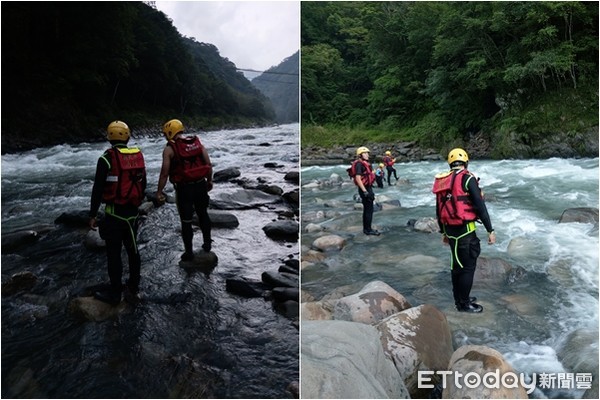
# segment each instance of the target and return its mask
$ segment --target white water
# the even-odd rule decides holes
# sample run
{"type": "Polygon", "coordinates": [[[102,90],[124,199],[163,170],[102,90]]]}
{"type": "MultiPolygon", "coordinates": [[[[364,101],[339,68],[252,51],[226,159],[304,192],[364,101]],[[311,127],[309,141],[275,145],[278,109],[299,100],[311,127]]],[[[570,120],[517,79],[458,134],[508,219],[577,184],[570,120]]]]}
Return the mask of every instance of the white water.
{"type": "MultiPolygon", "coordinates": [[[[396,164],[399,178],[409,179],[409,184],[375,189],[376,194],[400,200],[402,207],[397,210],[375,212],[373,220],[374,227],[384,232],[381,237],[367,237],[347,229],[346,225],[360,227],[361,212],[352,210],[352,198],[356,191],[346,174],[347,165],[306,167],[302,169],[301,187],[311,182],[327,180],[334,172],[346,182],[341,186],[316,189],[302,189],[302,215],[322,211],[329,213],[327,219],[315,221],[348,239],[348,244],[341,253],[312,268],[303,270],[302,286],[318,298],[338,286],[353,284],[359,287],[373,280],[383,280],[411,300],[411,304],[432,303],[447,314],[453,331],[455,344],[483,344],[499,350],[520,373],[565,372],[555,353],[568,334],[581,329],[598,332],[598,270],[599,266],[598,235],[592,224],[558,222],[564,210],[577,207],[599,207],[598,159],[573,159],[472,161],[469,169],[480,178],[480,185],[488,198],[487,205],[497,237],[496,246],[487,246],[485,229],[478,227],[478,235],[482,240],[482,257],[502,259],[527,271],[525,279],[512,285],[486,287],[475,281],[472,293],[479,297],[484,307],[483,315],[466,319],[452,311],[447,247],[442,246],[438,235],[411,232],[406,226],[408,220],[423,217],[435,217],[435,199],[431,192],[433,176],[447,168],[444,162],[416,162],[396,164]],[[415,253],[435,257],[440,263],[437,273],[423,270],[421,280],[418,266],[405,267],[402,258],[415,253]],[[525,296],[527,304],[536,306],[533,315],[514,315],[499,299],[505,296],[525,296]],[[526,244],[526,251],[509,255],[508,248],[513,238],[526,244]],[[329,218],[336,211],[342,216],[329,218]]],[[[534,397],[558,397],[581,396],[582,392],[536,391],[534,397]]],[[[318,235],[302,232],[302,246],[309,246],[318,235]]],[[[584,358],[588,349],[581,349],[584,358]]]]}
{"type": "MultiPolygon", "coordinates": [[[[108,282],[105,253],[88,250],[82,245],[88,227],[53,223],[62,214],[88,210],[97,160],[109,143],[100,142],[55,146],[2,156],[2,237],[17,231],[32,229],[42,232],[36,242],[2,252],[2,398],[158,398],[203,396],[217,398],[282,398],[289,395],[286,385],[298,379],[298,332],[289,319],[276,312],[272,303],[261,298],[248,299],[226,291],[226,279],[243,277],[258,281],[265,270],[277,270],[280,260],[299,253],[296,245],[269,239],[262,230],[266,224],[278,218],[278,211],[290,209],[284,203],[247,210],[230,210],[240,221],[235,229],[213,229],[213,252],[220,258],[217,267],[203,273],[188,272],[177,264],[183,248],[177,211],[175,204],[166,204],[145,216],[138,235],[142,260],[142,304],[112,320],[100,322],[79,321],[68,313],[68,301],[90,286],[108,282]],[[4,290],[5,277],[28,270],[38,278],[35,287],[8,295],[4,290]]],[[[285,173],[298,170],[298,123],[273,127],[200,133],[200,137],[209,152],[215,171],[238,166],[243,180],[256,184],[258,180],[281,187],[284,193],[297,189],[297,185],[284,180],[285,173]]],[[[149,194],[156,190],[165,141],[158,132],[155,138],[133,138],[128,145],[142,148],[147,166],[149,194]]],[[[236,182],[216,182],[210,198],[242,190],[236,182]]],[[[172,185],[168,183],[166,193],[172,192],[172,185]]],[[[195,247],[199,248],[197,233],[195,247]]]]}

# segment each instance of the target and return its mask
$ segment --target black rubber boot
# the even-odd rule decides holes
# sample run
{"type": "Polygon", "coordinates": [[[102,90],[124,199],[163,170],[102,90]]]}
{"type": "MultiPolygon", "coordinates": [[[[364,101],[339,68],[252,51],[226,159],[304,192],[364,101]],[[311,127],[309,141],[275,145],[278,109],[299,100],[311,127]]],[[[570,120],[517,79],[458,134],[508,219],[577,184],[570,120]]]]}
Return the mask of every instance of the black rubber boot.
{"type": "MultiPolygon", "coordinates": [[[[475,297],[469,297],[469,303],[473,303],[473,302],[477,301],[477,298],[475,297]]],[[[460,301],[455,299],[455,305],[457,309],[458,309],[460,301]]]]}
{"type": "Polygon", "coordinates": [[[457,310],[460,312],[476,313],[480,313],[484,310],[482,306],[475,303],[469,303],[465,304],[463,303],[459,303],[458,307],[457,305],[457,310]]]}
{"type": "Polygon", "coordinates": [[[121,301],[121,291],[118,292],[111,289],[106,290],[98,291],[94,293],[94,298],[101,301],[109,304],[113,306],[119,305],[121,301]]]}
{"type": "Polygon", "coordinates": [[[379,236],[380,234],[380,232],[376,230],[370,229],[372,230],[365,230],[367,229],[363,230],[363,233],[367,235],[372,235],[379,236]]]}

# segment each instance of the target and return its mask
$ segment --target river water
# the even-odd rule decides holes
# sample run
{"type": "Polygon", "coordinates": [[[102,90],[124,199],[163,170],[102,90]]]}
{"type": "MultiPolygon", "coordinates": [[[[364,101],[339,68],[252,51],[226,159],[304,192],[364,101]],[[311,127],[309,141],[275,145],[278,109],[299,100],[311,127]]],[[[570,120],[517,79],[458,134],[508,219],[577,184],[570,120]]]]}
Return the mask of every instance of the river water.
{"type": "MultiPolygon", "coordinates": [[[[177,264],[183,251],[178,215],[174,203],[152,210],[145,218],[139,233],[140,252],[142,257],[141,303],[115,318],[102,322],[84,322],[72,317],[67,311],[69,301],[87,287],[108,282],[105,253],[86,250],[83,243],[87,228],[54,222],[61,214],[88,210],[97,159],[108,146],[106,142],[56,146],[2,156],[2,236],[31,228],[42,233],[35,243],[2,253],[2,398],[145,398],[198,397],[221,398],[292,398],[288,385],[299,380],[299,345],[298,330],[291,320],[276,312],[271,302],[261,298],[246,299],[226,292],[226,278],[243,277],[259,281],[263,271],[276,271],[286,258],[299,258],[298,244],[271,240],[261,229],[290,208],[284,202],[244,209],[228,209],[240,222],[235,229],[213,229],[213,250],[220,260],[212,271],[188,272],[177,264]],[[12,275],[28,270],[38,278],[33,288],[10,295],[4,293],[4,284],[12,275]]],[[[283,179],[287,172],[299,170],[298,123],[273,127],[200,133],[201,140],[207,148],[216,171],[237,166],[244,180],[280,186],[285,194],[298,188],[297,184],[283,179]]],[[[141,146],[145,156],[150,193],[155,192],[165,143],[163,137],[135,138],[135,130],[130,146],[141,146]]],[[[237,192],[242,189],[236,183],[215,183],[211,197],[237,192]]],[[[198,229],[194,237],[195,249],[199,251],[202,240],[198,229]]]]}
{"type": "MultiPolygon", "coordinates": [[[[374,227],[384,233],[379,237],[362,235],[361,212],[353,210],[356,189],[345,171],[347,165],[302,167],[302,246],[304,252],[321,233],[308,233],[304,230],[309,223],[319,224],[329,233],[341,235],[348,241],[342,251],[329,254],[325,260],[302,270],[302,288],[318,299],[338,287],[349,285],[356,291],[369,282],[376,280],[384,281],[406,297],[413,306],[426,303],[433,304],[447,315],[453,334],[455,348],[465,344],[485,345],[500,351],[517,372],[558,374],[567,370],[557,354],[571,333],[591,337],[591,343],[578,347],[572,357],[586,365],[596,365],[596,371],[577,371],[598,373],[598,229],[593,223],[558,223],[564,210],[576,207],[599,207],[598,158],[592,159],[573,159],[472,161],[469,168],[481,179],[480,184],[487,198],[487,205],[497,236],[497,244],[489,247],[485,230],[479,224],[478,235],[482,241],[481,257],[501,259],[523,273],[503,282],[475,281],[472,292],[484,307],[484,313],[476,315],[455,312],[453,304],[449,268],[449,247],[442,245],[439,234],[416,232],[407,226],[408,220],[435,216],[435,200],[431,192],[433,176],[447,169],[445,162],[415,162],[396,164],[399,177],[409,182],[375,190],[375,194],[401,201],[401,207],[374,212],[374,227]],[[340,175],[344,184],[309,188],[311,182],[327,182],[332,174],[340,175]]],[[[537,398],[566,398],[581,397],[582,391],[555,388],[536,390],[531,396],[537,398]]]]}

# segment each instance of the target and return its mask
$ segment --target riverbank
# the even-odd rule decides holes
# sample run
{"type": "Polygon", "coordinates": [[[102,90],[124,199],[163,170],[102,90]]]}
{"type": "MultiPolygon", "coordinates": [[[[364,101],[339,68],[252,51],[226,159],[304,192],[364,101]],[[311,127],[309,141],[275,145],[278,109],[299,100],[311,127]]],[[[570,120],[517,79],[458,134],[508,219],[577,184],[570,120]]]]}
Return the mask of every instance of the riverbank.
{"type": "MultiPolygon", "coordinates": [[[[481,132],[469,136],[464,143],[440,144],[435,148],[421,146],[418,141],[402,141],[372,142],[326,145],[303,144],[301,151],[301,163],[303,167],[318,165],[333,165],[346,164],[355,159],[355,149],[360,146],[367,146],[371,152],[371,161],[379,162],[387,150],[391,151],[397,162],[435,161],[445,159],[446,153],[450,147],[462,147],[466,149],[472,159],[546,159],[554,157],[565,158],[598,157],[599,151],[599,131],[598,126],[594,126],[581,133],[565,133],[550,135],[537,142],[528,144],[522,143],[513,138],[503,138],[513,143],[508,154],[504,146],[501,150],[494,140],[481,132]]],[[[328,133],[325,128],[322,133],[325,137],[328,133]]]]}
{"type": "MultiPolygon", "coordinates": [[[[94,128],[88,129],[81,127],[68,130],[64,127],[41,127],[35,132],[12,134],[3,130],[1,142],[1,155],[9,154],[62,144],[78,144],[86,142],[94,143],[106,140],[106,127],[94,124],[94,128]]],[[[218,119],[196,119],[182,120],[188,132],[209,132],[223,130],[231,130],[261,128],[277,126],[274,122],[270,121],[243,119],[231,119],[226,121],[218,119]]],[[[143,122],[138,122],[138,118],[122,118],[130,126],[132,138],[153,137],[162,136],[162,124],[169,119],[143,118],[143,122]]]]}

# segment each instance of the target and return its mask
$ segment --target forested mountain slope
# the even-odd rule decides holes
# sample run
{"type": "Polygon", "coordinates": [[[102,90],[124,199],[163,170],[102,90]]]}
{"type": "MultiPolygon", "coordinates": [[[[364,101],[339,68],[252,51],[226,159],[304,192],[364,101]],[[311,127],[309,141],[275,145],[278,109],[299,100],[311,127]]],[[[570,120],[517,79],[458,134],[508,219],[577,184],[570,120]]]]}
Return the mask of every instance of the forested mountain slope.
{"type": "Polygon", "coordinates": [[[121,119],[129,124],[134,135],[144,129],[159,129],[161,123],[171,118],[181,118],[188,125],[206,128],[271,123],[274,116],[269,100],[251,85],[231,62],[221,57],[215,46],[182,37],[165,14],[142,2],[2,2],[2,152],[51,144],[100,138],[110,120],[121,119]]]}
{"type": "Polygon", "coordinates": [[[495,2],[304,2],[301,7],[302,73],[302,144],[323,146],[364,141],[382,141],[417,140],[421,145],[441,148],[464,144],[474,135],[484,136],[494,147],[492,152],[495,157],[511,157],[521,145],[530,147],[548,140],[556,142],[571,140],[585,154],[587,137],[598,134],[598,3],[592,2],[495,2]]]}
{"type": "Polygon", "coordinates": [[[299,120],[299,52],[297,52],[286,59],[279,65],[271,68],[259,76],[252,80],[252,84],[256,87],[271,100],[276,114],[276,122],[281,123],[298,122],[299,120]]]}

